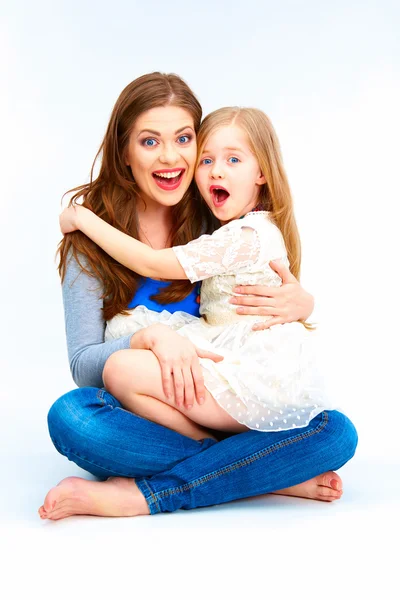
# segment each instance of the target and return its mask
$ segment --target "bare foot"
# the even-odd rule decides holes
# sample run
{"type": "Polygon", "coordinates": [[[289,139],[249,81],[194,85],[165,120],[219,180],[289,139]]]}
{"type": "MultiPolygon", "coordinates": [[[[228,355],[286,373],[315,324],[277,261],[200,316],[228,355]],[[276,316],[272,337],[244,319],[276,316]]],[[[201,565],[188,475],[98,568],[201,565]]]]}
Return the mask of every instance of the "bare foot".
{"type": "Polygon", "coordinates": [[[329,471],[327,472],[300,484],[271,493],[275,494],[306,498],[328,502],[340,499],[343,492],[341,479],[334,471],[329,471]]]}
{"type": "Polygon", "coordinates": [[[124,517],[149,514],[148,506],[144,497],[137,487],[133,479],[118,477],[113,477],[103,482],[91,481],[76,477],[68,477],[62,481],[48,492],[43,505],[38,510],[39,516],[43,519],[57,520],[74,515],[91,515],[113,517],[124,517]]]}

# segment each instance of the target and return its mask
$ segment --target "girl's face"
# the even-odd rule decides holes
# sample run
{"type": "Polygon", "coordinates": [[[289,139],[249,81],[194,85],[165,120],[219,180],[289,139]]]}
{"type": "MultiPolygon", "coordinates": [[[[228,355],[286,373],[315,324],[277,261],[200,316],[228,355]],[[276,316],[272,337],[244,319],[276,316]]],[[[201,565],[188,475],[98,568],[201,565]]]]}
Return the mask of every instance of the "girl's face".
{"type": "Polygon", "coordinates": [[[148,204],[157,204],[165,206],[174,206],[180,201],[192,181],[196,159],[196,139],[193,119],[189,112],[179,107],[168,106],[151,109],[141,114],[136,121],[130,134],[126,157],[126,163],[131,169],[134,178],[140,190],[142,199],[148,204]]]}
{"type": "Polygon", "coordinates": [[[230,126],[222,127],[211,134],[207,141],[195,174],[196,183],[207,205],[218,220],[223,224],[244,215],[256,206],[260,188],[265,182],[256,158],[250,149],[245,132],[238,126],[232,125],[230,126]]]}

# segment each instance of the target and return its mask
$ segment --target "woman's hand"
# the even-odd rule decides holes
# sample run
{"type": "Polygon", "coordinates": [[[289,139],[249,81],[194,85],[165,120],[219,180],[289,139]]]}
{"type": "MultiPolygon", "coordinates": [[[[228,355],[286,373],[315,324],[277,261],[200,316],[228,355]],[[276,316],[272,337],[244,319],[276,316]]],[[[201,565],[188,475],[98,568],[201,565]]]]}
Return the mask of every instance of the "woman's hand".
{"type": "Polygon", "coordinates": [[[79,207],[72,205],[74,206],[70,206],[63,210],[59,217],[59,220],[61,231],[64,235],[71,232],[75,231],[79,229],[78,224],[78,210],[83,207],[79,207]]]}
{"type": "Polygon", "coordinates": [[[304,290],[296,279],[285,265],[279,261],[271,261],[270,265],[278,274],[282,280],[282,285],[279,287],[271,287],[263,285],[241,286],[234,288],[234,292],[246,295],[231,297],[230,302],[234,304],[240,305],[237,309],[237,314],[247,314],[265,316],[270,316],[273,318],[265,322],[256,323],[253,327],[253,330],[261,330],[266,329],[274,325],[301,320],[306,320],[311,314],[314,308],[314,301],[313,296],[304,290]]]}
{"type": "Polygon", "coordinates": [[[178,334],[166,325],[160,324],[154,324],[133,335],[131,339],[131,348],[144,348],[153,351],[160,364],[162,375],[162,380],[164,392],[169,400],[175,398],[175,402],[178,407],[185,406],[188,410],[192,407],[195,400],[201,405],[205,400],[205,392],[203,375],[198,358],[208,358],[216,362],[223,360],[222,356],[198,348],[191,342],[178,334]]]}

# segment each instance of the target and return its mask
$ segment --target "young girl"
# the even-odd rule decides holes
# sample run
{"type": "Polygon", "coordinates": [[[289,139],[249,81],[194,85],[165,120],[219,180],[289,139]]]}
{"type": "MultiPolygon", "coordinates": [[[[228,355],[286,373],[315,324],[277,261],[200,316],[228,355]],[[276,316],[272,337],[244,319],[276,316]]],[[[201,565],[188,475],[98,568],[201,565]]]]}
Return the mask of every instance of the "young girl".
{"type": "MultiPolygon", "coordinates": [[[[125,350],[113,354],[106,363],[103,375],[105,386],[127,409],[196,439],[211,436],[203,427],[236,433],[248,428],[263,431],[277,431],[306,426],[318,413],[334,408],[324,396],[310,345],[312,334],[302,323],[290,323],[255,332],[252,327],[261,317],[238,315],[229,300],[234,286],[250,284],[280,286],[281,280],[268,264],[272,259],[280,259],[289,264],[294,275],[298,276],[300,268],[300,246],[289,187],[283,166],[277,137],[267,116],[257,109],[223,108],[212,113],[203,121],[198,138],[198,161],[196,181],[202,197],[222,227],[211,235],[205,235],[183,246],[160,250],[155,250],[108,225],[88,209],[77,205],[68,208],[59,216],[63,234],[79,229],[119,262],[143,276],[168,279],[188,279],[192,282],[201,281],[201,319],[182,313],[155,313],[142,306],[134,308],[128,316],[119,314],[108,322],[106,335],[110,339],[134,332],[153,323],[167,324],[200,348],[218,353],[224,358],[218,362],[207,359],[200,359],[207,393],[193,404],[176,402],[164,388],[160,365],[150,348],[125,350]]],[[[162,178],[174,177],[173,171],[153,175],[162,178]]],[[[148,146],[158,142],[149,133],[148,146]]]]}

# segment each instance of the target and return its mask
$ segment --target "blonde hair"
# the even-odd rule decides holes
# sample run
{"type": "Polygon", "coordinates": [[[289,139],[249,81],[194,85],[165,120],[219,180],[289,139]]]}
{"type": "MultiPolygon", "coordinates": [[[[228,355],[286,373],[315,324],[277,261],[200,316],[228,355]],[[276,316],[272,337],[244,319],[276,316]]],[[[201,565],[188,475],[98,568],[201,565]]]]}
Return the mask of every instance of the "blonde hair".
{"type": "Polygon", "coordinates": [[[235,124],[247,134],[250,148],[257,160],[261,171],[267,182],[260,187],[258,203],[264,210],[270,211],[272,218],[282,234],[286,247],[291,272],[298,279],[300,275],[301,257],[301,245],[297,226],[294,215],[292,196],[283,163],[279,142],[274,129],[268,117],[260,110],[252,108],[226,107],[210,113],[202,122],[197,138],[199,159],[211,134],[219,128],[235,124]]]}

